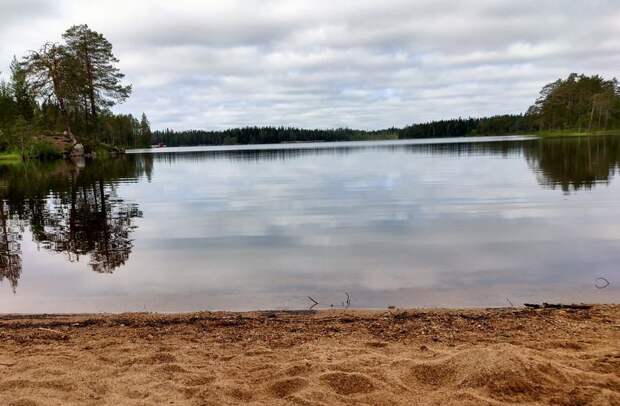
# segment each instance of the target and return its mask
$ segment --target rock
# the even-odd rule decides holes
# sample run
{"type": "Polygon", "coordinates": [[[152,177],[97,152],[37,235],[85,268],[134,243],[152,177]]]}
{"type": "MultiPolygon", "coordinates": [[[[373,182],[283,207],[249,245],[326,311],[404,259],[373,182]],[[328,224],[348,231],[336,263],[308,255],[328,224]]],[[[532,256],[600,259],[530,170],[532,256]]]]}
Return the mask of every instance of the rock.
{"type": "Polygon", "coordinates": [[[71,156],[84,156],[85,150],[84,151],[84,147],[82,144],[78,143],[79,144],[74,145],[70,153],[71,156]]]}

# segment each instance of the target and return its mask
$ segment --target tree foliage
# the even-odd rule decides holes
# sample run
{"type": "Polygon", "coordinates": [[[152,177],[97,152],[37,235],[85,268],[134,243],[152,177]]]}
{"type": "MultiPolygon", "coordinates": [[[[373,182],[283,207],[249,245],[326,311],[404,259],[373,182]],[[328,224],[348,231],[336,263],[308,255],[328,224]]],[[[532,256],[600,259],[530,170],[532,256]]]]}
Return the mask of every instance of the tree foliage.
{"type": "Polygon", "coordinates": [[[112,45],[103,35],[91,30],[86,24],[72,26],[62,35],[66,43],[66,47],[77,67],[75,78],[78,91],[85,110],[90,113],[90,118],[95,123],[98,111],[103,110],[126,100],[131,93],[131,86],[121,84],[124,76],[115,65],[119,60],[112,54],[112,45]]]}
{"type": "Polygon", "coordinates": [[[616,79],[607,80],[598,75],[589,76],[572,73],[565,79],[559,79],[543,87],[538,98],[533,106],[528,110],[528,114],[541,130],[605,130],[611,128],[618,128],[620,124],[620,88],[616,79]]]}
{"type": "MultiPolygon", "coordinates": [[[[122,83],[124,76],[117,67],[118,59],[113,55],[111,43],[101,34],[92,30],[86,25],[76,25],[68,29],[63,35],[63,43],[46,42],[38,50],[30,51],[20,60],[14,58],[10,66],[10,79],[8,83],[0,81],[0,150],[14,150],[24,152],[32,149],[23,141],[44,142],[44,135],[65,132],[74,142],[80,142],[93,149],[100,143],[121,147],[134,147],[151,145],[150,130],[146,131],[139,120],[131,115],[115,115],[110,110],[115,104],[124,102],[131,93],[131,86],[122,83]]],[[[145,116],[143,122],[149,124],[145,116]]]]}

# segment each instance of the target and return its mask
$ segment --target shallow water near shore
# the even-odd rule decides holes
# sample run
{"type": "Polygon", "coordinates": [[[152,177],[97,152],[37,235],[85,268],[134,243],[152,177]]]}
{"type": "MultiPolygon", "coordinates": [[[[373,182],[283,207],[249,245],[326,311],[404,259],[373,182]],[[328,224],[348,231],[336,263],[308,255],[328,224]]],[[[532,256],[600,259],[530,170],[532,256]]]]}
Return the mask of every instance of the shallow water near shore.
{"type": "Polygon", "coordinates": [[[506,306],[528,302],[617,302],[620,295],[620,136],[599,136],[544,139],[513,137],[442,139],[388,142],[332,143],[191,148],[163,148],[134,152],[115,160],[89,162],[81,168],[65,162],[0,166],[1,217],[0,256],[0,313],[163,311],[278,309],[303,309],[311,305],[308,295],[320,303],[316,308],[344,307],[348,292],[351,307],[382,308],[389,306],[506,306]]]}

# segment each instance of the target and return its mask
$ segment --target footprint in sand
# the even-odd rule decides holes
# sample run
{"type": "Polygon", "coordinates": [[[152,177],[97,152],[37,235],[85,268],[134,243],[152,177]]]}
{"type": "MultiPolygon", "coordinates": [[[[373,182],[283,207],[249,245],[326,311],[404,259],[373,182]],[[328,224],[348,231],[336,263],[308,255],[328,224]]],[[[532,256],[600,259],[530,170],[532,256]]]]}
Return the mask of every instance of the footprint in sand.
{"type": "Polygon", "coordinates": [[[230,396],[238,401],[247,402],[253,400],[254,396],[254,395],[251,391],[244,389],[240,387],[233,387],[226,390],[226,393],[230,396]]]}
{"type": "Polygon", "coordinates": [[[297,377],[285,379],[276,382],[270,386],[269,391],[275,396],[279,398],[284,398],[290,395],[300,391],[307,387],[309,384],[307,380],[303,378],[297,377]]]}
{"type": "Polygon", "coordinates": [[[148,393],[136,390],[129,390],[124,394],[130,399],[135,400],[146,399],[149,395],[148,393]]]}
{"type": "Polygon", "coordinates": [[[122,361],[121,365],[125,366],[142,365],[154,365],[171,363],[176,362],[176,357],[169,353],[158,353],[153,355],[144,357],[132,358],[122,361]]]}
{"type": "Polygon", "coordinates": [[[213,376],[194,376],[189,378],[184,381],[184,384],[188,386],[202,386],[210,384],[215,381],[216,378],[213,376]]]}
{"type": "Polygon", "coordinates": [[[295,376],[306,375],[312,372],[314,368],[310,362],[304,363],[299,363],[291,365],[282,372],[283,376],[293,377],[295,376]]]}
{"type": "Polygon", "coordinates": [[[388,346],[388,343],[384,342],[376,341],[372,341],[370,342],[366,342],[365,345],[369,347],[378,348],[383,348],[388,346]]]}
{"type": "Polygon", "coordinates": [[[176,357],[173,355],[169,353],[164,352],[152,356],[146,359],[146,363],[149,364],[158,364],[163,363],[161,364],[177,362],[176,361],[176,357]]]}
{"type": "Polygon", "coordinates": [[[333,372],[323,374],[320,378],[320,380],[327,384],[333,391],[341,395],[348,395],[368,393],[375,390],[375,386],[371,380],[371,379],[364,375],[355,373],[333,372]]]}
{"type": "Polygon", "coordinates": [[[170,374],[179,373],[187,373],[188,371],[180,366],[176,364],[167,364],[159,368],[159,372],[170,374]]]}
{"type": "Polygon", "coordinates": [[[35,402],[29,399],[21,399],[17,400],[8,404],[8,406],[35,406],[39,405],[35,402]]]}

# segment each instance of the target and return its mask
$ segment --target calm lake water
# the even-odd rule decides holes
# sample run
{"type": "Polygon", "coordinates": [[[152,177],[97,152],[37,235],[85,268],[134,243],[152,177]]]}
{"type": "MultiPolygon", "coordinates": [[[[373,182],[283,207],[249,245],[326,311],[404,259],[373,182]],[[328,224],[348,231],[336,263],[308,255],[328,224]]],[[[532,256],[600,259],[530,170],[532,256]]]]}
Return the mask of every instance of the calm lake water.
{"type": "Polygon", "coordinates": [[[78,166],[64,163],[0,166],[0,312],[190,311],[204,309],[303,309],[310,305],[309,295],[321,303],[317,308],[341,307],[348,291],[352,307],[423,306],[504,306],[526,302],[619,302],[620,288],[620,137],[562,138],[541,140],[525,137],[497,137],[480,139],[435,139],[422,141],[302,144],[208,148],[166,148],[132,153],[113,161],[97,161],[78,166]]]}

